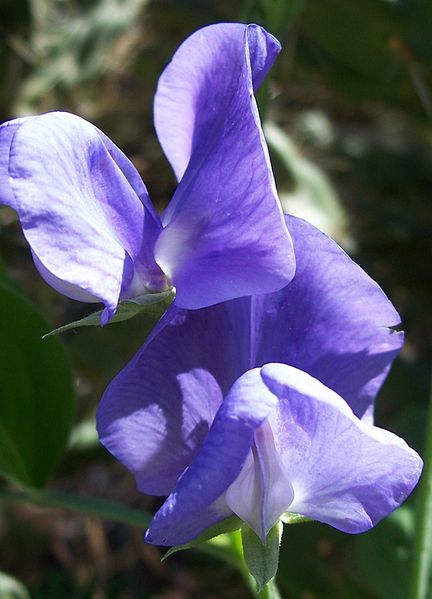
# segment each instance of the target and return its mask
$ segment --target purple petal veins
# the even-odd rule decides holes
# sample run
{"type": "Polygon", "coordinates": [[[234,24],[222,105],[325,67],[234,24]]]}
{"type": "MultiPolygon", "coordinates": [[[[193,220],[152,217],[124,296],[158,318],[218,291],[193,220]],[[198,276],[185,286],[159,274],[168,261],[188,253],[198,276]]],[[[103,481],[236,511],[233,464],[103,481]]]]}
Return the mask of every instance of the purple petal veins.
{"type": "Polygon", "coordinates": [[[177,191],[161,219],[157,215],[139,174],[123,153],[97,128],[77,116],[65,113],[53,113],[11,121],[0,126],[0,201],[16,209],[38,270],[48,283],[67,296],[84,301],[102,301],[106,307],[101,324],[109,320],[121,300],[146,293],[160,291],[173,284],[177,290],[176,305],[185,308],[200,308],[233,298],[280,289],[294,276],[294,257],[292,244],[277,198],[272,172],[253,93],[271,66],[280,49],[278,41],[260,27],[235,24],[217,24],[198,31],[184,42],[161,77],[155,100],[156,126],[163,146],[180,180],[177,191]]]}
{"type": "Polygon", "coordinates": [[[373,407],[376,394],[404,338],[389,328],[399,323],[399,316],[383,292],[334,242],[303,220],[286,216],[297,254],[297,268],[293,281],[279,292],[233,300],[207,308],[188,312],[172,307],[156,332],[106,390],[98,411],[98,430],[102,443],[134,473],[140,491],[169,496],[150,526],[146,539],[155,544],[172,545],[188,542],[211,525],[235,513],[252,527],[262,539],[284,511],[293,511],[351,533],[366,531],[403,502],[418,481],[422,465],[420,457],[396,436],[373,426],[373,407]]]}

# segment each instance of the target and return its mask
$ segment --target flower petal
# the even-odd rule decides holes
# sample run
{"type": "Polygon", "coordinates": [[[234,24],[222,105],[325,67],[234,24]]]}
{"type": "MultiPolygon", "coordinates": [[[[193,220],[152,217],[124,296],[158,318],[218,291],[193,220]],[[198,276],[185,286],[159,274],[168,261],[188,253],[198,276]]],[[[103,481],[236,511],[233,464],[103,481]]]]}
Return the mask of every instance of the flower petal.
{"type": "Polygon", "coordinates": [[[160,77],[154,101],[154,118],[157,135],[164,151],[179,181],[182,179],[192,154],[204,136],[219,128],[218,113],[231,101],[230,97],[225,98],[227,91],[237,91],[236,73],[246,58],[244,54],[244,39],[246,30],[249,40],[250,66],[252,72],[247,74],[252,80],[254,90],[260,86],[281,49],[279,42],[262,28],[255,25],[248,26],[236,23],[222,23],[205,27],[195,32],[179,47],[171,61],[160,77]]]}
{"type": "Polygon", "coordinates": [[[192,462],[180,478],[175,488],[153,519],[146,535],[146,540],[151,543],[161,545],[178,545],[188,542],[216,522],[230,515],[231,511],[226,505],[222,496],[241,471],[251,447],[256,430],[275,407],[277,399],[261,380],[259,368],[246,373],[235,382],[216,415],[209,432],[192,462]]]}
{"type": "Polygon", "coordinates": [[[9,160],[11,144],[14,136],[19,127],[27,121],[35,117],[25,117],[6,122],[0,125],[0,204],[11,205],[14,201],[13,191],[10,185],[9,174],[9,160]]]}
{"type": "Polygon", "coordinates": [[[18,212],[25,236],[30,245],[36,264],[49,283],[65,295],[104,302],[110,312],[114,312],[120,297],[129,297],[161,281],[162,275],[153,258],[153,247],[161,226],[148,198],[145,188],[133,166],[114,144],[95,127],[77,116],[66,113],[50,113],[28,119],[17,127],[11,122],[15,130],[11,140],[8,167],[10,183],[13,193],[2,199],[18,212]]]}
{"type": "Polygon", "coordinates": [[[164,229],[156,244],[156,260],[177,289],[176,303],[179,307],[195,309],[233,298],[279,289],[292,278],[294,271],[294,255],[277,196],[267,148],[261,128],[252,88],[259,84],[279,51],[278,42],[260,27],[235,24],[218,24],[199,30],[184,42],[161,77],[155,105],[157,131],[181,181],[173,198],[163,216],[164,229]]]}
{"type": "Polygon", "coordinates": [[[388,328],[399,324],[400,317],[382,290],[337,244],[310,224],[298,218],[285,216],[293,238],[297,260],[296,273],[292,282],[280,292],[253,298],[251,311],[254,330],[252,334],[255,366],[271,362],[277,362],[289,364],[309,373],[344,398],[357,416],[371,421],[375,397],[389,369],[403,342],[403,335],[388,328]]]}
{"type": "MultiPolygon", "coordinates": [[[[240,327],[243,316],[242,312],[208,321],[205,309],[193,313],[193,327],[188,319],[189,314],[171,307],[152,335],[134,358],[115,378],[104,393],[98,409],[97,424],[101,441],[113,455],[123,463],[134,474],[139,489],[144,492],[157,495],[169,495],[184,469],[188,466],[207,433],[224,396],[238,376],[238,372],[247,370],[247,353],[241,345],[242,340],[232,333],[240,327]]],[[[225,305],[214,307],[215,312],[225,313],[225,305]]]]}
{"type": "Polygon", "coordinates": [[[281,516],[289,507],[294,497],[294,491],[289,476],[289,472],[284,466],[276,449],[270,424],[266,420],[255,433],[253,450],[249,454],[245,464],[237,479],[233,482],[227,491],[225,499],[228,505],[234,512],[252,528],[265,544],[268,532],[274,526],[281,516]]]}
{"type": "Polygon", "coordinates": [[[366,531],[400,505],[407,497],[417,483],[422,469],[422,460],[403,440],[391,433],[361,421],[355,416],[342,398],[308,374],[284,364],[267,364],[261,370],[261,375],[268,387],[279,399],[276,418],[270,417],[277,450],[281,457],[294,489],[294,498],[288,510],[328,524],[344,532],[357,533],[366,531]]]}

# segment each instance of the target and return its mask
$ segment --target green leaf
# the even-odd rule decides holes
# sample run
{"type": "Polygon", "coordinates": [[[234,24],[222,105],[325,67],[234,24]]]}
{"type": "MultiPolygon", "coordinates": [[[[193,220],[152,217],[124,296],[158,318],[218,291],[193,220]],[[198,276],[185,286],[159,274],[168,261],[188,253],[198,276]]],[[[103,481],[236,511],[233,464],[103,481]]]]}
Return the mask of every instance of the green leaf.
{"type": "Polygon", "coordinates": [[[0,571],[0,595],[1,599],[30,599],[30,594],[22,583],[10,575],[0,571]]]}
{"type": "Polygon", "coordinates": [[[69,434],[74,408],[71,371],[68,360],[59,341],[55,338],[42,342],[42,336],[48,325],[34,307],[24,298],[13,290],[0,283],[0,327],[2,339],[0,346],[0,376],[2,383],[0,398],[0,473],[11,480],[28,487],[41,487],[46,483],[63,452],[69,434]]]}
{"type": "Polygon", "coordinates": [[[283,526],[279,521],[268,533],[265,544],[261,540],[254,531],[245,525],[241,528],[242,534],[243,552],[245,561],[251,574],[256,581],[258,594],[262,591],[267,583],[269,583],[275,576],[277,572],[279,557],[279,551],[283,526]]]}
{"type": "MultiPolygon", "coordinates": [[[[158,313],[163,314],[174,298],[175,295],[172,289],[170,289],[160,293],[148,294],[120,302],[117,311],[108,324],[124,321],[144,312],[153,314],[158,313]]],[[[103,311],[100,310],[79,320],[62,326],[44,335],[43,338],[62,333],[79,327],[94,326],[100,326],[100,318],[103,311]]]]}
{"type": "Polygon", "coordinates": [[[165,554],[162,559],[163,561],[178,551],[189,549],[215,538],[226,533],[232,532],[239,529],[241,525],[241,520],[236,516],[232,516],[210,527],[195,539],[189,543],[171,547],[165,554]]]}
{"type": "Polygon", "coordinates": [[[94,497],[77,495],[53,491],[26,490],[17,492],[0,490],[0,500],[12,502],[27,502],[45,508],[58,508],[103,518],[144,529],[147,528],[152,518],[151,514],[147,512],[126,506],[118,502],[94,497]]]}

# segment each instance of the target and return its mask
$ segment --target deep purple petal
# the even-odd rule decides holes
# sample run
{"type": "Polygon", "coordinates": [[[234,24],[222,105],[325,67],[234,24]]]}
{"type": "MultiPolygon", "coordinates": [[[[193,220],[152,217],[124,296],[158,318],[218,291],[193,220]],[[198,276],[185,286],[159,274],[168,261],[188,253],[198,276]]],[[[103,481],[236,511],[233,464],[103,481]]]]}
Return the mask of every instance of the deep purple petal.
{"type": "Polygon", "coordinates": [[[222,496],[241,471],[252,444],[255,431],[275,408],[278,400],[262,381],[259,369],[254,369],[246,373],[236,381],[221,406],[203,443],[192,462],[180,478],[175,488],[155,516],[146,534],[146,540],[151,543],[161,545],[178,545],[188,542],[218,520],[227,517],[230,513],[225,504],[222,496]]]}
{"type": "Polygon", "coordinates": [[[286,220],[292,235],[296,254],[296,273],[292,282],[280,292],[252,299],[252,314],[255,361],[256,367],[272,361],[289,364],[309,373],[344,398],[358,417],[372,420],[373,402],[393,360],[402,346],[403,335],[388,328],[399,324],[400,318],[389,300],[377,284],[333,241],[310,224],[298,218],[286,216],[286,220]]]}
{"type": "Polygon", "coordinates": [[[199,30],[184,42],[161,77],[155,105],[157,131],[181,181],[173,198],[163,216],[164,229],[156,244],[156,260],[177,289],[176,303],[179,307],[195,309],[237,297],[278,290],[292,278],[294,271],[294,255],[277,197],[267,148],[261,128],[253,91],[254,83],[260,83],[280,49],[277,41],[260,27],[235,24],[218,24],[199,30]]]}
{"type": "Polygon", "coordinates": [[[344,400],[320,382],[302,371],[283,364],[267,364],[261,370],[261,376],[269,388],[279,399],[276,417],[270,417],[277,450],[283,461],[294,491],[294,498],[288,510],[328,524],[345,532],[358,533],[366,531],[399,506],[411,492],[417,483],[422,469],[422,460],[402,439],[389,432],[361,421],[354,415],[344,400]]]}
{"type": "Polygon", "coordinates": [[[238,372],[248,370],[247,349],[242,346],[243,338],[236,335],[245,313],[241,311],[225,316],[225,304],[212,308],[216,313],[220,312],[221,316],[213,321],[207,319],[205,309],[189,314],[171,307],[158,328],[131,362],[119,373],[106,390],[100,403],[97,416],[98,431],[102,442],[112,454],[134,473],[139,490],[150,494],[168,495],[175,486],[177,479],[190,462],[205,437],[222,400],[238,376],[238,372]],[[194,317],[192,327],[188,316],[194,317]]]}
{"type": "Polygon", "coordinates": [[[114,144],[94,126],[78,117],[67,113],[50,113],[42,116],[30,118],[17,127],[11,142],[8,169],[12,195],[2,199],[18,212],[25,236],[30,245],[36,264],[49,283],[67,296],[103,301],[111,313],[115,310],[119,298],[138,294],[159,283],[163,276],[153,259],[153,247],[161,226],[150,204],[145,188],[133,166],[114,144]]]}

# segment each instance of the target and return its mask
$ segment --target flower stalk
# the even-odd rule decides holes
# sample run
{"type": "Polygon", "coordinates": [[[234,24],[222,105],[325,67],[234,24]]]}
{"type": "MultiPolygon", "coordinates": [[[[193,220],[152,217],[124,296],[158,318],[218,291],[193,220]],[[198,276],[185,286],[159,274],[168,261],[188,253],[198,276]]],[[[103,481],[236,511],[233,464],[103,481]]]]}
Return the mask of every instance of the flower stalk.
{"type": "Polygon", "coordinates": [[[432,549],[432,377],[431,379],[431,385],[426,434],[426,443],[424,455],[424,469],[422,478],[420,484],[420,492],[417,510],[417,516],[414,552],[411,581],[410,599],[426,599],[429,587],[430,569],[430,564],[432,549]]]}

